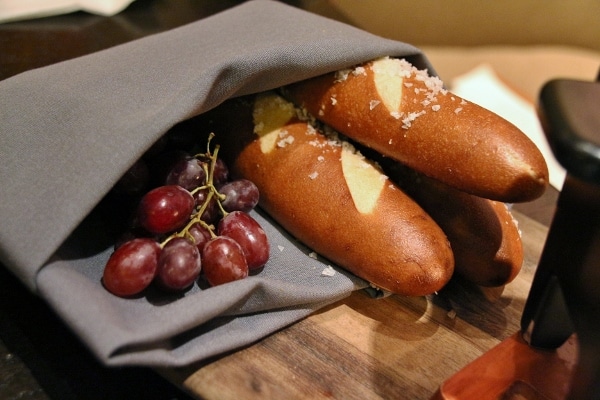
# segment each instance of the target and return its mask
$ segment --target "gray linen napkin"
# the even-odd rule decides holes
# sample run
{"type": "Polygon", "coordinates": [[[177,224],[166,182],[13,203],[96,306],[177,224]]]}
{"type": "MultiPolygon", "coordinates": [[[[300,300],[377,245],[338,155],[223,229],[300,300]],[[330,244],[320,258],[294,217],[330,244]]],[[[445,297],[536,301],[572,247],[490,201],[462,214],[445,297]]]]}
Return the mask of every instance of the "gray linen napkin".
{"type": "Polygon", "coordinates": [[[262,272],[243,281],[203,290],[196,287],[178,298],[152,293],[133,300],[114,297],[103,289],[100,282],[103,266],[112,249],[102,236],[103,218],[93,217],[95,207],[128,167],[171,127],[181,121],[211,109],[228,98],[261,91],[386,55],[406,57],[417,66],[431,68],[424,56],[414,46],[377,37],[354,28],[273,1],[255,0],[198,22],[83,57],[28,72],[0,82],[0,260],[32,290],[47,301],[102,362],[112,365],[180,366],[247,345],[368,284],[341,270],[332,277],[320,276],[328,261],[309,258],[308,251],[258,211],[253,215],[264,225],[272,244],[271,259],[262,272]]]}

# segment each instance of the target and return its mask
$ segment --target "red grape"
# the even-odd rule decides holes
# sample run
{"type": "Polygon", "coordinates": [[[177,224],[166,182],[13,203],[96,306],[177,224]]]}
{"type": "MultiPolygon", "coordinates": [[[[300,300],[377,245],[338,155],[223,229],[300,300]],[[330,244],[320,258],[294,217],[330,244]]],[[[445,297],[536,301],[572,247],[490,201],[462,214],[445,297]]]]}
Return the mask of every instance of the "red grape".
{"type": "Polygon", "coordinates": [[[201,254],[203,249],[205,245],[212,237],[208,229],[204,227],[199,223],[195,223],[188,229],[188,233],[194,238],[195,245],[199,250],[201,254]]]}
{"type": "Polygon", "coordinates": [[[120,246],[110,257],[105,267],[102,280],[107,290],[116,295],[125,297],[137,294],[144,290],[153,280],[157,271],[157,264],[161,249],[158,243],[153,240],[144,238],[137,238],[129,241],[120,246]]]}
{"type": "Polygon", "coordinates": [[[135,203],[144,190],[150,190],[136,203],[130,204],[138,208],[126,225],[127,230],[115,243],[115,250],[106,264],[102,280],[106,289],[118,296],[126,297],[140,293],[154,281],[157,287],[173,292],[188,290],[203,272],[208,283],[213,286],[246,278],[252,270],[262,267],[269,258],[269,244],[267,236],[259,223],[248,214],[259,202],[259,191],[254,183],[245,179],[230,181],[228,167],[224,161],[217,157],[218,149],[193,156],[179,147],[197,136],[182,132],[170,134],[161,145],[150,151],[127,172],[110,194],[120,201],[122,197],[135,203]],[[137,196],[122,196],[123,193],[137,196]]]}
{"type": "MultiPolygon", "coordinates": [[[[217,201],[215,196],[213,196],[207,205],[205,209],[200,218],[205,222],[209,224],[215,223],[220,217],[220,211],[218,206],[217,201]]],[[[203,189],[195,192],[194,197],[197,209],[200,209],[206,201],[207,196],[210,190],[207,189],[203,189]]]]}
{"type": "Polygon", "coordinates": [[[252,181],[245,179],[238,179],[224,184],[219,190],[219,192],[227,197],[222,202],[223,207],[227,212],[238,211],[249,212],[258,204],[259,198],[259,189],[252,181]]]}
{"type": "Polygon", "coordinates": [[[229,178],[229,171],[227,166],[225,162],[221,159],[217,157],[215,164],[213,175],[213,185],[218,188],[227,182],[229,178]]]}
{"type": "Polygon", "coordinates": [[[201,270],[201,258],[197,247],[187,239],[181,237],[177,237],[168,241],[163,248],[158,261],[156,281],[162,288],[175,291],[183,290],[191,286],[198,277],[201,270]]]}
{"type": "Polygon", "coordinates": [[[218,229],[218,234],[232,238],[242,247],[245,256],[250,269],[254,269],[262,267],[268,260],[270,251],[269,242],[266,234],[258,222],[247,213],[239,211],[235,211],[228,214],[219,222],[218,229]]]}
{"type": "Polygon", "coordinates": [[[167,185],[178,185],[189,191],[205,184],[206,178],[206,174],[203,168],[203,163],[195,158],[190,157],[177,161],[170,170],[166,178],[165,183],[167,185]]]}
{"type": "Polygon", "coordinates": [[[141,226],[150,232],[156,234],[168,233],[184,226],[188,222],[195,207],[195,201],[193,196],[188,191],[177,185],[169,185],[156,188],[144,195],[140,202],[138,213],[138,219],[141,226]]]}
{"type": "Polygon", "coordinates": [[[205,277],[210,285],[214,286],[245,278],[248,276],[249,271],[245,256],[241,247],[236,241],[228,237],[222,236],[218,236],[207,243],[204,248],[203,253],[203,269],[205,277]]]}

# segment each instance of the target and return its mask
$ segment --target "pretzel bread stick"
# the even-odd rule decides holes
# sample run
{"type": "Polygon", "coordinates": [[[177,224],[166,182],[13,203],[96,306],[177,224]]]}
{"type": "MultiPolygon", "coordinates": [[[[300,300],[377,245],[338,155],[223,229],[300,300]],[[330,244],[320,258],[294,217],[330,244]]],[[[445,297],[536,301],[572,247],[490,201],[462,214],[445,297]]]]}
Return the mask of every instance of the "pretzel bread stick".
{"type": "Polygon", "coordinates": [[[418,296],[433,293],[445,285],[452,276],[454,261],[448,240],[442,230],[426,212],[381,173],[377,166],[361,156],[351,145],[335,137],[327,136],[299,117],[295,107],[278,95],[268,93],[244,100],[232,100],[206,115],[209,129],[214,132],[233,175],[250,179],[259,187],[261,195],[260,206],[290,233],[316,252],[379,288],[401,295],[418,296]]]}
{"type": "Polygon", "coordinates": [[[283,89],[284,96],[320,120],[357,142],[361,143],[422,173],[463,191],[482,197],[505,202],[522,202],[538,198],[548,186],[548,170],[542,154],[531,140],[515,126],[494,113],[447,91],[438,78],[429,76],[425,70],[419,70],[403,59],[383,58],[352,69],[329,74],[292,84],[283,89]]]}

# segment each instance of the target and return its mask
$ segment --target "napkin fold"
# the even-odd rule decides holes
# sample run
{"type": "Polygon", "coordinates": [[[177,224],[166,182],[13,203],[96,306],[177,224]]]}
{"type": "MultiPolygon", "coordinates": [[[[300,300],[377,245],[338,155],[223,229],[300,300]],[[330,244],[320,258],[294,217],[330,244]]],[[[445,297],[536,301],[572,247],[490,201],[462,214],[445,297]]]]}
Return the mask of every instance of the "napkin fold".
{"type": "Polygon", "coordinates": [[[103,289],[99,278],[112,247],[103,233],[110,215],[100,201],[131,164],[176,123],[211,109],[229,98],[266,90],[387,55],[404,57],[417,66],[434,72],[423,53],[411,45],[378,37],[349,26],[274,1],[254,0],[200,21],[173,30],[134,41],[107,50],[14,76],[0,83],[0,187],[0,260],[36,293],[43,297],[101,361],[109,365],[131,365],[180,366],[245,346],[368,284],[338,268],[333,276],[321,276],[329,262],[307,256],[308,251],[258,210],[254,213],[271,240],[271,258],[261,273],[234,283],[203,290],[196,287],[178,298],[151,292],[137,299],[119,299],[103,289]]]}

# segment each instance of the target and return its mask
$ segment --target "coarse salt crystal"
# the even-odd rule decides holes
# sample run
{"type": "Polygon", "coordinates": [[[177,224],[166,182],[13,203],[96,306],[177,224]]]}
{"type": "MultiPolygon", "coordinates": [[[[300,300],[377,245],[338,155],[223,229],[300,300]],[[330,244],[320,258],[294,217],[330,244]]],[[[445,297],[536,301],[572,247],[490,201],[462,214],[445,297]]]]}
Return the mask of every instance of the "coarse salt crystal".
{"type": "Polygon", "coordinates": [[[277,146],[280,148],[283,148],[290,144],[292,144],[294,141],[294,137],[292,136],[287,136],[277,142],[277,146]]]}
{"type": "Polygon", "coordinates": [[[412,120],[414,120],[423,115],[427,113],[425,112],[427,111],[423,110],[417,113],[410,113],[409,116],[410,116],[412,120]]]}
{"type": "Polygon", "coordinates": [[[408,113],[406,117],[402,120],[403,124],[402,129],[407,129],[411,127],[413,121],[417,120],[416,119],[422,115],[426,114],[426,112],[427,111],[423,110],[419,112],[412,112],[408,113]]]}
{"type": "Polygon", "coordinates": [[[371,100],[369,103],[369,109],[372,110],[382,102],[378,100],[371,100]]]}
{"type": "Polygon", "coordinates": [[[321,276],[327,277],[331,277],[335,275],[336,273],[335,269],[331,266],[329,265],[321,272],[321,276]]]}
{"type": "Polygon", "coordinates": [[[459,107],[457,108],[453,111],[457,114],[461,112],[462,111],[462,107],[459,107]]]}
{"type": "Polygon", "coordinates": [[[314,171],[316,172],[311,172],[313,173],[309,174],[309,178],[312,180],[316,179],[318,176],[318,172],[314,171]]]}
{"type": "Polygon", "coordinates": [[[337,103],[337,99],[335,97],[331,97],[331,103],[332,105],[336,105],[337,103]]]}
{"type": "Polygon", "coordinates": [[[414,71],[416,80],[424,82],[425,81],[428,79],[429,79],[429,74],[428,76],[427,70],[419,70],[415,68],[414,67],[414,71]]]}
{"type": "Polygon", "coordinates": [[[342,82],[346,80],[351,72],[351,70],[349,69],[345,69],[343,70],[337,71],[335,75],[335,82],[342,82]]]}
{"type": "Polygon", "coordinates": [[[441,107],[441,105],[437,104],[435,105],[434,105],[431,107],[433,111],[439,111],[441,107]]]}
{"type": "Polygon", "coordinates": [[[280,245],[277,246],[280,252],[282,252],[284,250],[284,246],[280,245]]]}
{"type": "Polygon", "coordinates": [[[318,257],[317,253],[313,251],[308,254],[308,255],[310,258],[317,259],[318,257]]]}
{"type": "Polygon", "coordinates": [[[357,66],[352,72],[352,74],[356,76],[361,75],[366,75],[366,69],[362,66],[357,66]]]}
{"type": "Polygon", "coordinates": [[[317,157],[317,159],[319,162],[323,162],[325,159],[325,157],[321,155],[317,157]]]}

